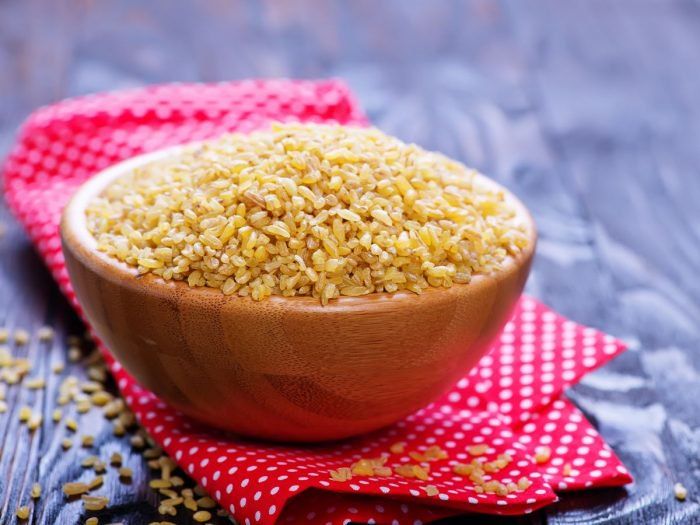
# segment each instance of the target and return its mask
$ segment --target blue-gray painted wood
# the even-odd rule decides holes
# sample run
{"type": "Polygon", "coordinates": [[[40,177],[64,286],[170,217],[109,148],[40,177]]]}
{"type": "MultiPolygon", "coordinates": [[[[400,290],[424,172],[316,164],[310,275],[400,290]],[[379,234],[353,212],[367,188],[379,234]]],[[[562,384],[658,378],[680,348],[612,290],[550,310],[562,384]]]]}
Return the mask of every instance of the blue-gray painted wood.
{"type": "MultiPolygon", "coordinates": [[[[531,207],[542,236],[528,291],[575,320],[598,327],[630,342],[629,352],[587,378],[569,393],[629,466],[637,481],[627,488],[565,495],[560,503],[518,523],[700,523],[700,195],[700,4],[693,0],[547,1],[369,0],[343,1],[75,1],[1,0],[0,5],[0,154],[6,152],[22,119],[36,106],[87,92],[178,80],[209,81],[264,76],[345,77],[374,122],[385,131],[464,160],[512,188],[531,207]],[[671,486],[681,480],[689,489],[688,502],[675,501],[671,486]]],[[[55,488],[79,474],[74,462],[85,451],[63,454],[58,444],[62,435],[47,425],[30,440],[18,428],[15,417],[21,403],[34,402],[50,413],[52,382],[45,397],[9,398],[11,412],[0,417],[0,515],[11,524],[10,513],[37,478],[46,488],[33,523],[76,523],[80,505],[66,506],[55,488]]],[[[3,208],[1,215],[9,230],[0,241],[0,317],[7,326],[34,327],[52,321],[63,333],[80,328],[19,229],[3,208]]],[[[133,453],[127,462],[137,470],[134,483],[126,488],[110,478],[106,486],[117,506],[104,521],[140,524],[157,519],[145,466],[133,453]]],[[[96,416],[90,427],[103,451],[130,451],[96,416]]],[[[27,350],[48,371],[48,363],[63,358],[59,343],[49,350],[31,346],[27,350]]],[[[507,523],[482,517],[454,520],[450,523],[507,523]]]]}

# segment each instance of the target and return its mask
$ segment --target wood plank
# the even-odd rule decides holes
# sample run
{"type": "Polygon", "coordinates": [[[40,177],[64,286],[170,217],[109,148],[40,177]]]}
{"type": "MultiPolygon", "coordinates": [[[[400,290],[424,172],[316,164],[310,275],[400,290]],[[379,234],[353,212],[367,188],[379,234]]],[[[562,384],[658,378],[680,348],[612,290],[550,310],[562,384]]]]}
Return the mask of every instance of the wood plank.
{"type": "MultiPolygon", "coordinates": [[[[340,75],[347,78],[372,118],[384,130],[450,154],[480,168],[518,193],[534,212],[542,237],[529,291],[576,320],[602,328],[631,342],[632,350],[585,380],[571,394],[635,473],[638,481],[626,490],[600,491],[567,496],[560,505],[519,522],[583,523],[690,522],[700,519],[698,470],[700,413],[696,410],[700,384],[697,349],[700,338],[700,282],[697,278],[700,182],[700,120],[698,60],[700,10],[691,2],[588,1],[484,2],[320,2],[260,3],[251,1],[190,3],[174,10],[169,2],[57,2],[8,0],[0,5],[0,152],[7,151],[20,120],[34,107],[69,95],[168,80],[211,80],[270,75],[317,76],[340,75]],[[672,498],[671,485],[681,479],[690,490],[689,501],[681,504],[672,498]]],[[[46,496],[40,500],[32,523],[79,522],[80,503],[66,505],[57,487],[82,474],[76,463],[87,451],[62,452],[58,443],[65,433],[47,421],[33,437],[17,423],[19,406],[30,402],[48,418],[58,385],[49,365],[65,358],[65,344],[58,342],[48,349],[34,343],[16,352],[36,360],[36,371],[51,379],[45,392],[8,391],[9,412],[0,416],[0,515],[11,523],[9,515],[36,479],[41,479],[46,496]]],[[[81,329],[25,239],[2,208],[0,220],[10,226],[0,245],[0,324],[33,328],[52,323],[61,336],[81,329]]],[[[125,440],[115,438],[100,415],[85,420],[104,454],[120,450],[135,469],[135,482],[128,487],[109,477],[104,489],[117,503],[107,519],[135,525],[157,519],[147,469],[125,440]]],[[[474,522],[500,523],[505,520],[475,518],[474,522]]],[[[81,366],[69,365],[70,373],[83,374],[81,366]]]]}
{"type": "Polygon", "coordinates": [[[698,82],[695,74],[687,81],[687,54],[700,45],[699,36],[677,5],[668,9],[654,3],[639,3],[633,11],[595,3],[579,3],[567,10],[552,2],[542,20],[523,17],[522,8],[514,3],[512,17],[532,68],[531,87],[540,102],[543,127],[561,166],[556,173],[580,205],[580,214],[593,255],[584,274],[577,268],[577,281],[588,283],[546,299],[559,310],[631,341],[632,350],[573,389],[572,397],[596,423],[636,477],[636,483],[615,496],[596,498],[583,494],[568,499],[548,517],[552,523],[576,523],[594,520],[601,523],[644,522],[687,523],[700,514],[697,503],[675,501],[671,488],[679,480],[693,493],[699,488],[693,458],[697,457],[700,441],[691,435],[698,424],[697,410],[691,409],[700,390],[700,379],[693,355],[697,337],[698,304],[697,281],[693,276],[698,258],[697,235],[692,226],[699,218],[697,207],[666,190],[683,185],[688,195],[698,194],[697,178],[689,177],[689,170],[698,170],[697,152],[685,167],[658,160],[663,156],[669,160],[688,144],[685,129],[693,137],[698,107],[684,96],[687,83],[698,82]]]}

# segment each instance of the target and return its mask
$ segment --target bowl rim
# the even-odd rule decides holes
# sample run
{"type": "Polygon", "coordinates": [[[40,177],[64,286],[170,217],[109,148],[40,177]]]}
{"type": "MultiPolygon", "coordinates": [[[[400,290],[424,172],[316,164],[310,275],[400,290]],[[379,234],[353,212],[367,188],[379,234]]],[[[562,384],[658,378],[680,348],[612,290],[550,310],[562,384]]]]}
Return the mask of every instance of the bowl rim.
{"type": "Polygon", "coordinates": [[[152,273],[139,274],[136,268],[97,249],[97,241],[87,228],[85,210],[89,202],[98,195],[113,181],[140,166],[175,155],[184,150],[198,146],[206,141],[193,141],[134,156],[105,168],[80,185],[63,210],[60,225],[60,232],[64,250],[68,247],[84,263],[88,263],[92,269],[103,276],[127,286],[146,288],[159,295],[170,295],[175,292],[181,296],[188,293],[207,294],[218,303],[222,300],[235,301],[239,307],[245,303],[253,306],[267,304],[276,306],[293,305],[306,309],[329,313],[335,310],[364,309],[370,302],[377,308],[383,303],[395,307],[397,302],[409,301],[416,303],[427,301],[434,303],[439,299],[465,295],[496,285],[518,271],[524,265],[528,265],[534,254],[537,242],[537,231],[534,220],[526,207],[510,190],[475,170],[475,177],[479,183],[495,191],[502,191],[505,199],[513,207],[525,226],[529,240],[528,245],[515,256],[508,256],[501,268],[494,273],[473,275],[469,283],[455,283],[449,288],[429,287],[419,294],[403,290],[395,292],[377,292],[355,297],[341,296],[322,306],[318,298],[310,296],[288,296],[272,295],[263,301],[254,301],[249,297],[241,297],[237,295],[224,295],[219,289],[207,287],[190,287],[186,281],[166,280],[152,273]]]}

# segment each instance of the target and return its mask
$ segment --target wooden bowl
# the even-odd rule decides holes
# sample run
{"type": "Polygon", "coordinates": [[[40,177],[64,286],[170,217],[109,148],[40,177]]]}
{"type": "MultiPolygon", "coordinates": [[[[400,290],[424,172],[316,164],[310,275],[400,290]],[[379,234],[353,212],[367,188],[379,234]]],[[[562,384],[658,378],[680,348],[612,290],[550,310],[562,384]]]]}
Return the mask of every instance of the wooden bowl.
{"type": "MultiPolygon", "coordinates": [[[[384,427],[436,399],[478,362],[504,325],[526,282],[536,242],[535,226],[525,207],[509,193],[505,192],[529,229],[530,245],[494,276],[476,277],[468,284],[457,284],[448,289],[430,289],[419,295],[408,292],[339,298],[323,308],[316,298],[274,296],[261,302],[235,296],[226,296],[214,288],[190,288],[186,283],[166,281],[150,274],[138,277],[135,269],[97,250],[95,240],[87,230],[84,211],[88,202],[116,178],[142,164],[177,153],[180,146],[133,158],[104,170],[82,186],[64,211],[61,228],[65,258],[72,283],[85,315],[101,339],[138,382],[177,409],[203,422],[247,436],[283,441],[320,441],[347,437],[384,427]]],[[[496,183],[484,178],[486,183],[501,189],[496,183]]]]}

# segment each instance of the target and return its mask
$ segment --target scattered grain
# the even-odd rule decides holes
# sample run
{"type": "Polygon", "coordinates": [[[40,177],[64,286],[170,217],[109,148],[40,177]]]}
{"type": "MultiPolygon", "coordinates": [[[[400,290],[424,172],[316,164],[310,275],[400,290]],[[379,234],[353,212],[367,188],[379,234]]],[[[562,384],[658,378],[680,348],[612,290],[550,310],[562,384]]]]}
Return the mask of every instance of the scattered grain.
{"type": "Polygon", "coordinates": [[[175,487],[180,487],[184,485],[184,481],[181,477],[177,476],[171,476],[170,478],[171,484],[175,487]]]}
{"type": "Polygon", "coordinates": [[[412,467],[412,471],[415,477],[421,480],[426,481],[430,479],[430,477],[425,467],[423,467],[419,465],[413,465],[412,467]]]}
{"type": "Polygon", "coordinates": [[[95,381],[88,381],[83,383],[82,383],[80,389],[85,393],[93,393],[102,390],[102,385],[99,383],[95,381]]]}
{"type": "Polygon", "coordinates": [[[87,468],[92,468],[99,460],[98,456],[93,455],[91,455],[84,458],[81,463],[82,467],[87,468]]]}
{"type": "Polygon", "coordinates": [[[514,459],[508,454],[499,454],[495,460],[491,461],[484,461],[483,458],[473,459],[470,463],[466,464],[458,463],[453,465],[453,472],[458,475],[468,477],[474,484],[474,490],[478,493],[494,493],[500,495],[506,495],[518,491],[527,489],[531,484],[530,480],[525,477],[521,477],[518,483],[510,482],[505,484],[497,480],[488,478],[489,474],[498,472],[507,466],[514,459]]]}
{"type": "Polygon", "coordinates": [[[5,344],[0,347],[0,368],[5,367],[11,367],[14,363],[14,359],[12,354],[10,350],[5,344]]]}
{"type": "Polygon", "coordinates": [[[90,410],[92,406],[90,400],[86,398],[87,399],[82,399],[77,402],[76,405],[76,411],[81,414],[85,414],[86,413],[90,410]]]}
{"type": "Polygon", "coordinates": [[[44,388],[46,383],[44,379],[39,377],[28,379],[24,382],[24,386],[30,389],[42,389],[44,388]]]}
{"type": "Polygon", "coordinates": [[[497,494],[500,496],[504,496],[508,494],[508,490],[507,486],[499,481],[495,480],[486,481],[482,486],[486,494],[493,493],[497,494]]]}
{"type": "Polygon", "coordinates": [[[674,486],[674,494],[676,499],[680,501],[685,501],[687,497],[687,491],[686,487],[682,484],[677,482],[674,486]]]}
{"type": "Polygon", "coordinates": [[[41,414],[35,413],[33,414],[32,414],[28,422],[27,423],[27,428],[31,431],[33,431],[37,429],[41,424],[43,420],[43,416],[41,414]]]}
{"type": "Polygon", "coordinates": [[[41,491],[42,489],[40,484],[35,482],[32,486],[31,490],[30,495],[31,498],[36,500],[37,499],[41,496],[41,491]]]}
{"type": "Polygon", "coordinates": [[[68,350],[68,357],[70,362],[76,362],[80,360],[82,356],[82,352],[81,352],[80,348],[74,347],[70,347],[68,350]]]}
{"type": "Polygon", "coordinates": [[[432,485],[427,485],[427,486],[420,487],[425,491],[427,496],[435,496],[439,494],[439,491],[436,486],[432,485]]]}
{"type": "Polygon", "coordinates": [[[541,464],[545,463],[550,460],[551,454],[551,449],[547,446],[538,446],[535,450],[535,454],[534,458],[536,463],[541,464]]]}
{"type": "Polygon", "coordinates": [[[362,459],[352,465],[351,469],[353,476],[373,476],[374,472],[373,466],[370,460],[362,459]]]}
{"type": "Polygon", "coordinates": [[[518,481],[517,485],[519,490],[525,490],[530,487],[532,483],[528,478],[523,476],[518,481]]]}
{"type": "Polygon", "coordinates": [[[336,470],[330,470],[330,476],[333,481],[337,481],[342,482],[352,479],[352,472],[350,468],[345,467],[341,467],[336,470]]]}
{"type": "Polygon", "coordinates": [[[153,447],[146,449],[142,454],[144,458],[149,459],[156,459],[163,455],[163,450],[159,447],[153,447]]]}
{"type": "Polygon", "coordinates": [[[104,480],[103,476],[99,475],[94,478],[88,483],[90,490],[93,490],[103,485],[104,480]]]}
{"type": "Polygon", "coordinates": [[[393,454],[403,454],[405,450],[406,443],[404,442],[399,442],[392,444],[390,447],[390,452],[393,454]]]}
{"type": "Polygon", "coordinates": [[[149,486],[154,489],[169,488],[172,486],[170,481],[161,479],[154,479],[149,482],[149,486]]]}
{"type": "Polygon", "coordinates": [[[93,365],[88,367],[88,376],[91,380],[96,381],[103,383],[107,380],[107,371],[104,365],[93,365]]]}
{"type": "Polygon", "coordinates": [[[566,477],[571,475],[572,467],[570,463],[567,463],[563,465],[562,471],[562,475],[566,477]]]}
{"type": "Polygon", "coordinates": [[[9,385],[17,384],[21,380],[21,376],[16,369],[6,369],[1,371],[0,380],[2,380],[9,385]]]}
{"type": "Polygon", "coordinates": [[[103,391],[99,391],[92,394],[90,398],[91,403],[96,406],[101,407],[105,406],[109,402],[111,401],[113,396],[107,392],[103,391]]]}
{"type": "Polygon", "coordinates": [[[444,460],[448,458],[447,452],[440,447],[436,445],[431,445],[424,451],[423,455],[426,461],[433,461],[444,460]]]}
{"type": "Polygon", "coordinates": [[[82,495],[81,497],[85,510],[92,511],[98,511],[103,510],[107,506],[109,502],[109,498],[105,496],[96,496],[82,495]]]}
{"type": "Polygon", "coordinates": [[[14,340],[17,345],[24,345],[28,343],[29,339],[29,334],[26,330],[22,329],[16,329],[14,333],[14,340]]]}
{"type": "Polygon", "coordinates": [[[177,506],[182,504],[184,500],[184,498],[177,496],[177,493],[174,493],[174,496],[167,497],[169,498],[167,499],[161,500],[161,504],[169,506],[177,507],[177,506]]]}
{"type": "Polygon", "coordinates": [[[132,477],[132,469],[128,467],[122,467],[118,469],[119,477],[126,480],[130,480],[132,477]]]}
{"type": "Polygon", "coordinates": [[[161,474],[161,478],[165,480],[169,480],[171,476],[172,471],[177,467],[176,463],[170,458],[167,456],[161,456],[158,460],[160,466],[161,474]]]}
{"type": "Polygon", "coordinates": [[[145,446],[145,442],[142,436],[138,435],[132,435],[130,439],[130,443],[133,448],[140,449],[144,447],[145,446]]]}
{"type": "Polygon", "coordinates": [[[380,467],[375,467],[374,470],[374,475],[376,476],[383,477],[387,477],[391,476],[393,471],[390,467],[382,466],[380,467]]]}
{"type": "Polygon", "coordinates": [[[126,429],[132,428],[136,424],[136,420],[134,414],[130,410],[126,409],[121,412],[118,417],[120,424],[126,429]]]}
{"type": "Polygon", "coordinates": [[[18,519],[22,520],[26,520],[28,519],[30,514],[30,510],[28,506],[20,506],[16,511],[16,515],[18,519]]]}
{"type": "Polygon", "coordinates": [[[90,488],[88,484],[83,482],[70,482],[64,484],[62,488],[63,491],[66,496],[70,497],[83,494],[89,492],[90,488]]]}
{"type": "Polygon", "coordinates": [[[113,433],[114,435],[119,437],[125,435],[126,431],[126,429],[123,424],[120,420],[116,420],[113,424],[113,433]]]}
{"type": "Polygon", "coordinates": [[[426,460],[423,455],[419,452],[415,451],[411,451],[410,453],[409,451],[409,457],[415,461],[420,463],[426,461],[426,460]]]}
{"type": "MultiPolygon", "coordinates": [[[[111,401],[104,405],[103,410],[103,414],[107,419],[111,419],[115,418],[123,411],[125,407],[124,402],[120,397],[111,401]]],[[[133,444],[133,438],[139,437],[141,436],[132,436],[132,446],[133,444]]],[[[143,438],[140,439],[143,440],[143,438]]]]}
{"type": "Polygon", "coordinates": [[[38,339],[43,342],[48,342],[54,339],[54,331],[52,327],[48,326],[42,326],[37,332],[38,339]]]}
{"type": "Polygon", "coordinates": [[[470,446],[467,450],[470,455],[475,456],[480,456],[485,454],[488,450],[488,446],[489,445],[481,443],[483,444],[478,444],[470,446]]]}
{"type": "Polygon", "coordinates": [[[200,523],[203,523],[211,519],[211,513],[205,510],[195,512],[193,516],[194,520],[200,523]]]}
{"type": "Polygon", "coordinates": [[[196,500],[197,506],[201,508],[208,509],[212,509],[216,507],[216,503],[211,497],[205,496],[196,500]]]}
{"type": "Polygon", "coordinates": [[[19,411],[18,415],[19,421],[24,423],[28,421],[32,415],[32,411],[30,407],[28,406],[22,406],[19,411]]]}

